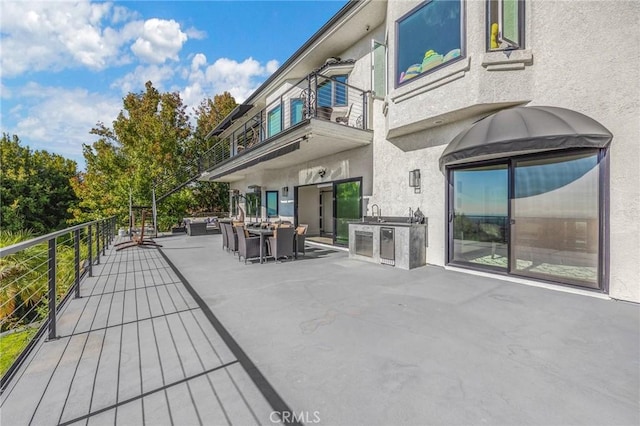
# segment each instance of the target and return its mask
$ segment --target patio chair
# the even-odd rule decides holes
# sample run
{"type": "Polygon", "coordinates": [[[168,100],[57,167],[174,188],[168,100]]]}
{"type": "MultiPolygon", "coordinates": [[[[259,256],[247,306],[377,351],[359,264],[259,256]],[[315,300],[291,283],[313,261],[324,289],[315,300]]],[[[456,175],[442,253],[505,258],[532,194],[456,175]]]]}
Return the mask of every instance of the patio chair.
{"type": "Polygon", "coordinates": [[[222,236],[222,248],[224,249],[228,249],[229,243],[228,232],[226,228],[227,223],[221,223],[219,224],[222,236]]]}
{"type": "Polygon", "coordinates": [[[336,117],[335,121],[338,123],[346,125],[348,125],[350,113],[352,109],[353,105],[352,103],[349,107],[347,112],[346,115],[336,117]]]}
{"type": "Polygon", "coordinates": [[[296,241],[296,255],[299,253],[306,254],[305,250],[306,234],[308,228],[308,224],[300,224],[296,229],[295,239],[296,241]]]}
{"type": "Polygon", "coordinates": [[[293,244],[294,244],[295,229],[291,227],[279,227],[274,232],[274,236],[269,238],[269,246],[270,254],[276,261],[280,258],[285,257],[289,258],[294,256],[293,244]]]}
{"type": "Polygon", "coordinates": [[[226,224],[226,226],[228,237],[228,247],[230,251],[234,254],[238,252],[238,237],[234,227],[230,224],[226,224]]]}
{"type": "Polygon", "coordinates": [[[260,242],[261,238],[259,236],[255,237],[250,237],[246,235],[244,227],[237,226],[235,227],[238,243],[238,258],[239,262],[243,257],[246,265],[248,259],[260,258],[260,242]]]}

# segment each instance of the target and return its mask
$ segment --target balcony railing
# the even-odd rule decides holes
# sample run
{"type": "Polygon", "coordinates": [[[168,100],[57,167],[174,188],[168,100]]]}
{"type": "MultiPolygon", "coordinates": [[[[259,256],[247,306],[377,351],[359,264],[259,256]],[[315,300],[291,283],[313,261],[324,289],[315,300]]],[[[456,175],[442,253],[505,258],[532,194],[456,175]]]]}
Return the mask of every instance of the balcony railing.
{"type": "Polygon", "coordinates": [[[242,126],[229,135],[216,142],[202,157],[200,170],[208,170],[233,157],[240,155],[277,137],[287,130],[306,122],[310,118],[333,122],[337,124],[367,130],[367,98],[369,93],[344,82],[338,77],[331,77],[316,73],[312,73],[292,86],[277,99],[244,122],[242,126]]]}
{"type": "Polygon", "coordinates": [[[92,266],[100,263],[100,257],[105,255],[105,250],[113,239],[115,230],[115,216],[107,219],[89,222],[9,246],[0,249],[0,339],[3,350],[3,365],[9,366],[1,375],[0,392],[4,388],[22,361],[27,356],[37,338],[47,331],[49,339],[56,339],[56,313],[67,298],[72,294],[79,298],[79,282],[85,274],[92,276],[92,266]],[[16,349],[13,357],[6,351],[16,349]]]}

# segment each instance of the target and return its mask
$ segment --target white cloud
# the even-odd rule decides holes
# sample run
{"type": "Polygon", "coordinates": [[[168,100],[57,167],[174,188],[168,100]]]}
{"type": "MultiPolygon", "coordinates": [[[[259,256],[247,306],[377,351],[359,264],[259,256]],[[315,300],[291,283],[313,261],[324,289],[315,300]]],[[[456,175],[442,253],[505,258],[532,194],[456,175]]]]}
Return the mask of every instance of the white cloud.
{"type": "Polygon", "coordinates": [[[68,66],[81,65],[94,69],[101,69],[117,55],[119,47],[124,42],[113,29],[100,27],[102,22],[110,12],[111,3],[67,2],[3,2],[0,20],[2,31],[2,67],[4,76],[13,76],[29,70],[43,70],[48,69],[59,70],[68,66]]]}
{"type": "Polygon", "coordinates": [[[199,53],[193,57],[188,74],[189,83],[181,93],[186,104],[196,106],[204,97],[212,97],[225,91],[230,92],[237,102],[242,102],[270,75],[279,67],[278,61],[272,59],[263,65],[258,61],[250,57],[241,62],[226,58],[219,58],[212,65],[207,65],[207,60],[204,54],[199,53]]]}
{"type": "Polygon", "coordinates": [[[12,91],[7,87],[0,81],[0,98],[4,99],[8,99],[12,97],[12,91]]]}
{"type": "Polygon", "coordinates": [[[21,88],[14,89],[17,95],[24,102],[11,109],[9,113],[16,127],[2,130],[15,135],[26,141],[31,149],[40,149],[59,154],[76,161],[83,168],[82,144],[94,142],[97,138],[89,133],[90,129],[99,121],[105,122],[108,126],[114,120],[122,107],[122,102],[120,98],[107,96],[90,92],[84,89],[70,89],[54,87],[46,87],[33,83],[21,88]]]}
{"type": "MultiPolygon", "coordinates": [[[[46,2],[12,1],[2,2],[0,47],[2,52],[0,60],[3,77],[12,77],[28,71],[59,71],[66,68],[85,67],[94,70],[102,70],[110,66],[131,62],[130,51],[145,62],[158,64],[178,59],[178,55],[189,36],[181,30],[179,23],[173,20],[150,19],[146,21],[139,20],[137,13],[118,5],[110,3],[92,3],[87,0],[75,2],[56,1],[46,2]]],[[[187,32],[197,38],[204,35],[193,27],[187,32]]]]}
{"type": "Polygon", "coordinates": [[[187,35],[180,30],[180,26],[175,20],[162,20],[153,18],[146,21],[143,26],[142,32],[135,42],[131,47],[134,54],[143,60],[150,63],[160,64],[165,62],[169,59],[174,60],[178,60],[178,53],[187,39],[187,35]]]}
{"type": "Polygon", "coordinates": [[[189,39],[195,39],[200,40],[204,39],[208,36],[207,35],[206,31],[202,31],[197,29],[193,27],[191,27],[186,30],[186,33],[189,39]]]}
{"type": "Polygon", "coordinates": [[[170,80],[175,75],[175,70],[173,67],[166,65],[151,65],[147,66],[137,66],[134,71],[127,74],[123,77],[113,82],[110,86],[113,89],[118,90],[124,94],[131,92],[136,92],[143,91],[147,81],[151,81],[156,89],[163,91],[164,89],[164,83],[170,80]]]}

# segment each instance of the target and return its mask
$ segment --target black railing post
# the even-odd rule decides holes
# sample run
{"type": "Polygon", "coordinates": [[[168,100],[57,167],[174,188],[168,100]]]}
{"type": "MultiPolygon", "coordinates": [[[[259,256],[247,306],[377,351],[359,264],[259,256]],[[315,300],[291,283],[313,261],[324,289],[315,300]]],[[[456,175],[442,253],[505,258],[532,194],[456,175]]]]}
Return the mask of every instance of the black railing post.
{"type": "Polygon", "coordinates": [[[314,92],[315,92],[313,109],[314,111],[314,117],[316,117],[317,119],[318,107],[318,101],[319,95],[317,91],[318,91],[318,75],[319,74],[315,73],[313,74],[314,78],[314,92]]]}
{"type": "Polygon", "coordinates": [[[80,298],[80,230],[77,228],[74,232],[74,267],[75,277],[74,281],[75,285],[75,298],[80,298]]]}
{"type": "Polygon", "coordinates": [[[88,260],[89,276],[92,277],[93,275],[92,267],[93,263],[92,234],[92,226],[90,223],[87,227],[87,236],[88,256],[88,260]]]}
{"type": "Polygon", "coordinates": [[[102,221],[102,237],[103,241],[102,248],[102,253],[104,257],[106,254],[107,239],[106,235],[107,229],[106,221],[102,221]]]}
{"type": "Polygon", "coordinates": [[[96,264],[100,264],[100,226],[99,222],[100,221],[96,222],[96,264]]]}
{"type": "Polygon", "coordinates": [[[49,311],[48,316],[48,339],[52,340],[56,339],[56,238],[53,238],[48,241],[48,307],[49,311]]]}
{"type": "Polygon", "coordinates": [[[281,110],[280,117],[280,122],[281,120],[280,127],[280,132],[284,131],[285,129],[285,123],[284,119],[285,115],[285,103],[283,97],[283,95],[281,95],[280,98],[280,112],[281,110]]]}

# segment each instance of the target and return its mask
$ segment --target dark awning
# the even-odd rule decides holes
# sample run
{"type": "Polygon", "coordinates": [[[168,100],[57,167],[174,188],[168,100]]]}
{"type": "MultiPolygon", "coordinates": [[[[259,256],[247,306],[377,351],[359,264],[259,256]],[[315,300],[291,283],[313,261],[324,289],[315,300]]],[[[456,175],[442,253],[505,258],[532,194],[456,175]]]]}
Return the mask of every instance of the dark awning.
{"type": "Polygon", "coordinates": [[[441,171],[449,165],[500,158],[514,155],[572,148],[599,148],[606,147],[612,139],[612,134],[598,122],[580,113],[565,108],[542,106],[531,106],[529,107],[516,107],[503,110],[482,119],[457,135],[448,145],[441,156],[439,162],[441,171]]]}

